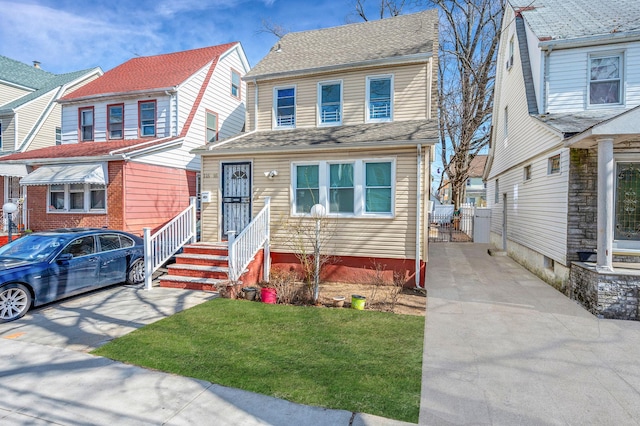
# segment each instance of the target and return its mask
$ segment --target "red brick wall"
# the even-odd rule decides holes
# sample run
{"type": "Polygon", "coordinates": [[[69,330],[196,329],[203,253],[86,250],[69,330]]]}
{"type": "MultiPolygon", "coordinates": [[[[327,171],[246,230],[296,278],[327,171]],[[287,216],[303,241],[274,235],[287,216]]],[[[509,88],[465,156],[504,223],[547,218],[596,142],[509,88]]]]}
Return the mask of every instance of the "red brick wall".
{"type": "Polygon", "coordinates": [[[26,203],[29,214],[29,224],[31,229],[35,231],[71,227],[106,227],[112,229],[123,229],[122,204],[123,172],[123,161],[108,162],[109,183],[107,187],[107,214],[65,213],[47,213],[48,195],[47,186],[28,186],[26,203]]]}

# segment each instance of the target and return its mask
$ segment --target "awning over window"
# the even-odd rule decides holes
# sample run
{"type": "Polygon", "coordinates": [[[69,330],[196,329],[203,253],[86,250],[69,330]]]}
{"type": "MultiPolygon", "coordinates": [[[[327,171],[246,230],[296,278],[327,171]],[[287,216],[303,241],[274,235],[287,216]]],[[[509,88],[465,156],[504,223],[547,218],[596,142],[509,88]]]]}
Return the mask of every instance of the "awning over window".
{"type": "Polygon", "coordinates": [[[99,184],[106,185],[107,181],[106,177],[108,176],[106,163],[94,163],[92,164],[83,164],[48,166],[43,166],[37,169],[20,180],[20,185],[41,185],[64,184],[99,184]]]}
{"type": "Polygon", "coordinates": [[[22,177],[27,176],[28,172],[27,170],[27,166],[23,164],[0,164],[0,176],[15,176],[22,177]]]}

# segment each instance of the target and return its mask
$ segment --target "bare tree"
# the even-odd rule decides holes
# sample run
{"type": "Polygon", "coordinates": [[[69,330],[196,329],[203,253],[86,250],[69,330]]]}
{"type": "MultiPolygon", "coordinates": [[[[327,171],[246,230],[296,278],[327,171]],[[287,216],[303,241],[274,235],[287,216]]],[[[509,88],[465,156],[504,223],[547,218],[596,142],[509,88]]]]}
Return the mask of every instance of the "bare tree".
{"type": "Polygon", "coordinates": [[[261,19],[261,27],[255,33],[267,33],[271,34],[275,36],[279,39],[289,32],[289,29],[281,24],[275,23],[270,19],[261,19]]]}
{"type": "Polygon", "coordinates": [[[441,151],[441,159],[444,166],[441,178],[441,187],[445,181],[445,174],[452,189],[452,200],[457,210],[464,199],[471,160],[489,144],[497,52],[503,8],[502,0],[432,0],[441,10],[438,84],[439,88],[438,108],[441,151]]]}
{"type": "MultiPolygon", "coordinates": [[[[379,0],[379,4],[377,7],[377,15],[378,19],[397,16],[401,14],[407,2],[406,0],[379,0]]],[[[356,0],[354,4],[355,12],[362,20],[367,21],[369,20],[367,14],[365,6],[366,0],[356,0]]]]}

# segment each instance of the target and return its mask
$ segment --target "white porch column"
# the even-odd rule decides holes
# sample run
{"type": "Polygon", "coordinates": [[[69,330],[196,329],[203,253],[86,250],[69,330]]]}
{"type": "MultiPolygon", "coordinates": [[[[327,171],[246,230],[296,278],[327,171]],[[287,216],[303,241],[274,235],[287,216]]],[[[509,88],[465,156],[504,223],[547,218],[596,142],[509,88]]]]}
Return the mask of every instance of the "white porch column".
{"type": "Polygon", "coordinates": [[[613,236],[614,224],[613,226],[614,210],[614,168],[613,145],[613,138],[603,138],[598,140],[598,180],[597,189],[598,193],[597,206],[597,265],[596,267],[598,271],[613,271],[612,260],[613,236]]]}

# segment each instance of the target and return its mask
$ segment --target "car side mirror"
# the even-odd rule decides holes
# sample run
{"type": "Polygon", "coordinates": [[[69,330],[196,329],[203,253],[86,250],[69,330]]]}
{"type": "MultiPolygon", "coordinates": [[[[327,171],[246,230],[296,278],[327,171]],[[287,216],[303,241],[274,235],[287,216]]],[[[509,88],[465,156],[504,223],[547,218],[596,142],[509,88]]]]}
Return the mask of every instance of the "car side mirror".
{"type": "Polygon", "coordinates": [[[72,259],[73,257],[74,256],[70,253],[64,253],[66,254],[62,254],[58,257],[57,261],[68,261],[72,259]]]}

